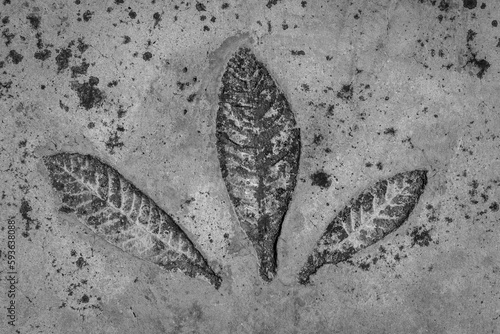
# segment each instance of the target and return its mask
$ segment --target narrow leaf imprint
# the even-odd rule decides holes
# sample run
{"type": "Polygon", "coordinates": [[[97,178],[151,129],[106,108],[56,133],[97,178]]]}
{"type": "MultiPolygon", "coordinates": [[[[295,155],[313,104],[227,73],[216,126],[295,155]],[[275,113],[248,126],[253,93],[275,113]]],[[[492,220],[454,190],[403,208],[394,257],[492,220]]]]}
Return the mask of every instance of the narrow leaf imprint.
{"type": "Polygon", "coordinates": [[[300,153],[300,133],[290,106],[283,93],[262,63],[258,61],[249,48],[242,47],[232,56],[222,77],[222,84],[219,94],[219,106],[217,116],[216,134],[218,155],[223,178],[237,216],[241,226],[253,244],[259,260],[259,273],[264,280],[271,281],[276,273],[277,262],[276,247],[281,228],[296,182],[300,153]]]}
{"type": "Polygon", "coordinates": [[[347,260],[357,252],[377,242],[399,227],[405,222],[418,201],[420,196],[423,192],[427,182],[427,170],[415,170],[398,174],[385,180],[380,181],[360,194],[356,199],[352,199],[347,206],[343,208],[328,226],[299,274],[299,283],[304,284],[309,283],[310,276],[325,264],[335,264],[347,260]]]}
{"type": "Polygon", "coordinates": [[[79,219],[83,223],[91,229],[99,236],[111,244],[137,257],[154,263],[170,271],[180,271],[191,277],[202,276],[218,289],[221,283],[221,278],[215,274],[188,237],[169,215],[114,169],[94,157],[87,155],[63,153],[44,157],[43,161],[48,170],[52,185],[61,197],[63,205],[59,210],[68,213],[74,213],[79,219]]]}

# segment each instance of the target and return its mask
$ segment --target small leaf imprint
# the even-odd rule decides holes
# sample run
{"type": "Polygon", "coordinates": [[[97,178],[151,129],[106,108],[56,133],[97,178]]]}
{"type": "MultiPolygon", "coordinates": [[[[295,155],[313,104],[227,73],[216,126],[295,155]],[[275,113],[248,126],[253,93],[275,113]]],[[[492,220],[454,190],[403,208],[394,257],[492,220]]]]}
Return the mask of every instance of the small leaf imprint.
{"type": "Polygon", "coordinates": [[[148,197],[127,180],[114,169],[94,157],[87,155],[63,153],[44,157],[43,161],[48,170],[52,185],[61,197],[63,205],[59,210],[66,213],[73,213],[87,226],[99,236],[111,244],[137,257],[154,263],[170,271],[178,270],[191,277],[203,276],[218,289],[221,283],[221,278],[215,274],[188,237],[169,215],[160,208],[148,197]]]}
{"type": "Polygon", "coordinates": [[[223,178],[238,219],[242,228],[254,246],[260,263],[259,267],[260,276],[267,281],[271,281],[275,275],[277,266],[276,245],[284,218],[295,187],[300,155],[300,131],[296,126],[294,115],[285,96],[263,64],[258,60],[249,48],[243,46],[232,56],[222,77],[222,84],[219,94],[219,104],[216,129],[218,157],[223,178]]]}
{"type": "Polygon", "coordinates": [[[377,242],[399,227],[405,222],[418,201],[427,183],[427,170],[415,170],[398,174],[390,178],[378,182],[360,194],[356,199],[352,199],[347,206],[343,208],[328,226],[299,274],[299,283],[304,284],[309,283],[310,276],[325,264],[335,264],[347,260],[357,252],[377,242]]]}

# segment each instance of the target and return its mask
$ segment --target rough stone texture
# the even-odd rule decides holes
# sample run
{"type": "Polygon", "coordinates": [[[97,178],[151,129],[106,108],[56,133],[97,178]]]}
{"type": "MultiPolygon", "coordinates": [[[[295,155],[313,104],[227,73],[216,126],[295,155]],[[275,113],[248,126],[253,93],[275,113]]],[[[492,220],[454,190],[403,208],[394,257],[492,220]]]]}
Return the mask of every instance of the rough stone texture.
{"type": "Polygon", "coordinates": [[[0,329],[17,333],[174,333],[500,333],[500,225],[500,125],[498,1],[431,0],[174,2],[146,1],[5,1],[0,2],[0,207],[0,303],[4,313],[9,302],[6,282],[9,218],[16,224],[16,328],[9,327],[2,313],[0,329]],[[270,284],[261,281],[251,244],[240,229],[221,176],[217,158],[215,128],[220,77],[229,56],[245,43],[249,44],[286,94],[301,132],[302,151],[297,186],[277,245],[279,270],[270,284]],[[177,221],[203,252],[216,272],[222,272],[223,284],[218,291],[207,282],[163,270],[109,245],[68,215],[57,211],[60,203],[52,194],[41,157],[60,152],[90,154],[110,163],[177,221]],[[359,252],[350,261],[324,267],[314,276],[314,286],[302,287],[296,276],[326,227],[349,200],[377,180],[415,168],[428,170],[428,185],[407,223],[378,243],[359,252]]]}

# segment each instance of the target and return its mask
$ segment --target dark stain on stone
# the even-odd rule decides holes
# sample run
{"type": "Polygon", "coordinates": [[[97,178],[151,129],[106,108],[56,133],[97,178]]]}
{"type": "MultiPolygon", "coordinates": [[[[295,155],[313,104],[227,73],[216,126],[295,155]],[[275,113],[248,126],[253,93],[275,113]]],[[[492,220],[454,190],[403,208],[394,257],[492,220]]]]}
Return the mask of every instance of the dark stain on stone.
{"type": "Polygon", "coordinates": [[[116,80],[114,80],[110,82],[107,84],[107,87],[116,87],[118,85],[118,81],[116,80]]]}
{"type": "Polygon", "coordinates": [[[8,56],[12,61],[13,63],[17,65],[18,64],[23,60],[23,56],[16,51],[14,50],[10,50],[8,56]]]}
{"type": "Polygon", "coordinates": [[[490,210],[494,212],[497,212],[499,209],[499,204],[496,202],[492,202],[490,206],[489,207],[490,210]]]}
{"type": "Polygon", "coordinates": [[[145,52],[143,55],[143,60],[148,61],[152,58],[152,53],[148,51],[149,52],[145,52]]]}
{"type": "Polygon", "coordinates": [[[89,64],[84,61],[80,66],[72,66],[71,69],[71,78],[75,78],[80,75],[86,75],[89,67],[89,64]]]}
{"type": "Polygon", "coordinates": [[[63,71],[69,67],[69,60],[72,56],[72,51],[69,47],[64,49],[60,50],[58,55],[56,57],[57,68],[57,73],[59,73],[63,71]]]}
{"type": "Polygon", "coordinates": [[[29,22],[32,28],[36,30],[40,27],[40,23],[41,21],[40,16],[39,16],[35,14],[29,14],[27,17],[27,19],[29,22]]]}
{"type": "Polygon", "coordinates": [[[83,41],[83,38],[79,38],[77,48],[80,53],[83,54],[90,46],[83,41]]]}
{"type": "Polygon", "coordinates": [[[430,230],[425,229],[423,226],[419,226],[421,227],[415,227],[410,233],[410,237],[412,238],[412,242],[411,246],[417,245],[422,247],[425,246],[429,246],[430,242],[434,241],[433,240],[430,234],[430,230]]]}
{"type": "Polygon", "coordinates": [[[2,31],[2,37],[6,39],[5,44],[6,46],[10,45],[12,40],[15,36],[15,34],[11,33],[10,32],[8,28],[7,28],[2,31]]]}
{"type": "Polygon", "coordinates": [[[89,301],[90,300],[88,295],[85,294],[81,297],[80,302],[81,303],[88,303],[89,301]]]}
{"type": "Polygon", "coordinates": [[[310,177],[313,186],[318,186],[323,189],[326,189],[330,187],[332,183],[331,178],[331,176],[323,171],[318,171],[313,174],[310,177]]]}
{"type": "Polygon", "coordinates": [[[475,37],[477,34],[476,32],[470,29],[469,29],[467,33],[466,42],[468,42],[473,41],[475,37]]]}
{"type": "Polygon", "coordinates": [[[498,25],[498,21],[497,20],[493,20],[491,24],[492,24],[493,27],[497,27],[498,25]]]}
{"type": "Polygon", "coordinates": [[[377,169],[382,170],[383,168],[383,164],[380,162],[379,161],[376,165],[377,169]]]}
{"type": "MultiPolygon", "coordinates": [[[[0,82],[0,98],[8,94],[9,90],[11,89],[12,85],[13,82],[11,80],[4,82],[0,82]]],[[[9,97],[12,97],[12,95],[9,95],[9,97]]],[[[0,65],[2,65],[1,62],[0,65]]]]}
{"type": "Polygon", "coordinates": [[[195,6],[198,12],[199,11],[206,11],[206,6],[204,4],[197,2],[195,6]]]}
{"type": "Polygon", "coordinates": [[[71,89],[77,92],[80,102],[80,106],[88,110],[92,108],[101,105],[105,97],[105,93],[96,87],[99,82],[99,79],[91,76],[88,82],[80,83],[76,81],[71,82],[71,89]]]}
{"type": "Polygon", "coordinates": [[[60,100],[59,103],[60,108],[65,111],[68,112],[69,112],[69,107],[62,102],[62,100],[60,100]]]}
{"type": "Polygon", "coordinates": [[[266,3],[266,7],[270,9],[271,7],[275,5],[282,0],[269,0],[267,4],[266,3]]]}
{"type": "Polygon", "coordinates": [[[21,201],[21,206],[19,211],[20,211],[22,218],[25,222],[25,231],[21,234],[25,238],[29,236],[29,232],[33,227],[30,225],[35,224],[35,229],[39,229],[40,228],[40,224],[36,221],[30,217],[30,212],[32,211],[32,207],[30,206],[28,201],[24,198],[21,201]]]}
{"type": "Polygon", "coordinates": [[[35,52],[34,57],[36,59],[43,61],[47,60],[51,55],[51,51],[48,49],[46,49],[41,51],[35,52]]]}
{"type": "Polygon", "coordinates": [[[324,137],[320,134],[315,134],[313,139],[313,143],[316,145],[318,145],[322,142],[323,138],[324,137]]]}
{"type": "Polygon", "coordinates": [[[388,128],[387,127],[384,131],[384,134],[389,135],[395,136],[396,132],[396,130],[392,127],[388,128]]]}
{"type": "Polygon", "coordinates": [[[441,0],[438,6],[438,7],[440,11],[444,11],[447,12],[449,10],[450,6],[450,0],[441,0]]]}
{"type": "Polygon", "coordinates": [[[472,57],[467,61],[467,64],[471,64],[475,66],[479,69],[479,72],[476,74],[479,79],[482,79],[487,70],[491,67],[490,63],[485,59],[479,59],[478,61],[477,57],[476,59],[477,53],[472,53],[472,57]]]}
{"type": "Polygon", "coordinates": [[[161,16],[159,12],[157,12],[153,14],[153,18],[155,22],[153,28],[157,28],[156,27],[159,23],[161,20],[161,16]]]}
{"type": "Polygon", "coordinates": [[[112,133],[106,142],[105,145],[108,150],[110,154],[114,154],[116,148],[121,148],[125,145],[124,144],[123,142],[120,142],[120,138],[117,131],[113,132],[115,133],[112,133]]]}
{"type": "Polygon", "coordinates": [[[124,0],[115,0],[114,3],[117,4],[123,4],[124,2],[124,0]]]}
{"type": "Polygon", "coordinates": [[[10,22],[9,16],[4,16],[6,17],[2,18],[2,24],[6,25],[7,24],[10,22]]]}
{"type": "Polygon", "coordinates": [[[37,32],[35,36],[37,40],[37,45],[36,43],[37,48],[41,50],[44,46],[44,44],[41,37],[42,37],[42,34],[39,32],[37,32]]]}
{"type": "Polygon", "coordinates": [[[77,260],[76,263],[75,263],[78,268],[81,269],[85,266],[89,264],[83,259],[84,258],[80,256],[77,260]]]}
{"type": "Polygon", "coordinates": [[[463,0],[463,6],[468,9],[472,9],[476,8],[477,4],[477,0],[463,0]]]}
{"type": "Polygon", "coordinates": [[[364,271],[368,271],[370,267],[370,263],[366,262],[362,262],[364,263],[359,263],[359,265],[358,265],[360,269],[362,269],[364,271]]]}
{"type": "Polygon", "coordinates": [[[349,84],[345,85],[344,84],[339,92],[337,92],[337,97],[345,101],[351,100],[353,95],[353,89],[351,85],[349,84]]]}
{"type": "Polygon", "coordinates": [[[195,97],[196,97],[196,93],[193,93],[189,95],[187,99],[188,102],[193,102],[195,97]]]}
{"type": "Polygon", "coordinates": [[[137,17],[137,13],[135,11],[131,10],[129,13],[129,17],[132,19],[135,19],[137,17]]]}
{"type": "Polygon", "coordinates": [[[123,39],[124,39],[122,43],[125,44],[126,44],[130,43],[131,39],[130,37],[125,35],[124,37],[123,35],[123,39]]]}
{"type": "Polygon", "coordinates": [[[305,55],[305,52],[302,50],[291,50],[291,54],[295,56],[298,55],[305,55]]]}
{"type": "Polygon", "coordinates": [[[229,7],[229,4],[227,3],[223,3],[221,7],[221,9],[225,9],[229,7]]]}
{"type": "Polygon", "coordinates": [[[91,10],[86,10],[83,15],[83,20],[86,22],[90,21],[90,20],[94,14],[94,12],[89,11],[91,10]]]}

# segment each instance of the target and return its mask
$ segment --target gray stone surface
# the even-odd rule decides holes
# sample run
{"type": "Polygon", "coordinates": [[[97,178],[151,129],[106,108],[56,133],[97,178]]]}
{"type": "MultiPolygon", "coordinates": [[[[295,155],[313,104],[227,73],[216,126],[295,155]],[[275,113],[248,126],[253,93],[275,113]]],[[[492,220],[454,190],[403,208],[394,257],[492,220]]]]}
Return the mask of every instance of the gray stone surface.
{"type": "Polygon", "coordinates": [[[1,333],[447,333],[500,333],[500,119],[499,68],[500,4],[495,1],[449,0],[298,1],[144,1],[3,1],[0,5],[0,273],[1,333]],[[242,43],[249,43],[285,92],[302,134],[302,153],[297,184],[278,244],[278,274],[269,285],[259,278],[255,253],[239,226],[221,177],[215,144],[215,125],[220,77],[229,56],[242,43]],[[176,219],[224,279],[219,291],[204,281],[169,272],[127,254],[99,238],[72,216],[57,212],[58,203],[41,162],[41,156],[58,152],[91,154],[110,164],[176,219]],[[340,208],[374,182],[406,170],[429,169],[427,188],[406,224],[380,242],[360,252],[348,262],[323,267],[306,288],[297,283],[297,274],[319,237],[340,208]],[[8,298],[8,221],[16,225],[16,297],[8,298]],[[15,327],[8,325],[6,308],[13,299],[16,307],[15,327]]]}

